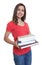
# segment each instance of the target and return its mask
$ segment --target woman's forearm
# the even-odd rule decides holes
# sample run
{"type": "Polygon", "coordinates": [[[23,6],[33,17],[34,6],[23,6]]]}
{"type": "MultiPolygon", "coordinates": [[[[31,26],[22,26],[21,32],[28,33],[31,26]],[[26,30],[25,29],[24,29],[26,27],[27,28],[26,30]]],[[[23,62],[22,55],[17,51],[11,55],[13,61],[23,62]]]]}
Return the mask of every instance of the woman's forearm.
{"type": "Polygon", "coordinates": [[[4,41],[10,44],[14,45],[14,41],[13,41],[8,38],[6,39],[5,37],[4,41]]]}
{"type": "Polygon", "coordinates": [[[4,39],[4,41],[15,46],[15,47],[19,48],[18,43],[17,45],[17,41],[13,41],[15,42],[11,41],[8,37],[7,39],[4,39]]]}

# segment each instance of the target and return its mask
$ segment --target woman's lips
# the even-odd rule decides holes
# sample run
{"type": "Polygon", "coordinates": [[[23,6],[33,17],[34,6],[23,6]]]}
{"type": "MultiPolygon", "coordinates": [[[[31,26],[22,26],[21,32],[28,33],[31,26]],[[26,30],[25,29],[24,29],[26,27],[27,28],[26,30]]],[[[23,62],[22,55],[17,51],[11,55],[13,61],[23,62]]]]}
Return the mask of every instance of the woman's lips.
{"type": "Polygon", "coordinates": [[[22,14],[21,13],[17,14],[21,16],[22,14]]]}

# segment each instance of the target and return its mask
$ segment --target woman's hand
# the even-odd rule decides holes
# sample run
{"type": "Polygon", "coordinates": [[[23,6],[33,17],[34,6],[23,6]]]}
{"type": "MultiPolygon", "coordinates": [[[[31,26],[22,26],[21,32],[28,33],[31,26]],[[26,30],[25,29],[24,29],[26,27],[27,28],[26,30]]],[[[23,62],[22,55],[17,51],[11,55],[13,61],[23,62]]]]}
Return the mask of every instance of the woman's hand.
{"type": "Polygon", "coordinates": [[[14,46],[18,48],[19,48],[18,43],[17,45],[17,41],[14,41],[14,46]]]}

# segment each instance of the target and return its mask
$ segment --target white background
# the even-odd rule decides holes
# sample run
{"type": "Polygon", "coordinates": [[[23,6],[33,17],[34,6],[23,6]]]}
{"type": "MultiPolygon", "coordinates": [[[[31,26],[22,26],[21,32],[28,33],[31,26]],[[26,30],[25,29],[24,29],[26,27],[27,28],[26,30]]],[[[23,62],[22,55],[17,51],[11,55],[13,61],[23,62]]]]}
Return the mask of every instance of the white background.
{"type": "MultiPolygon", "coordinates": [[[[27,11],[26,20],[25,20],[29,25],[31,32],[32,33],[34,34],[39,42],[39,44],[35,46],[32,47],[32,65],[42,65],[42,0],[0,0],[0,65],[15,65],[13,59],[13,46],[9,44],[6,43],[3,38],[4,38],[4,35],[6,28],[7,23],[12,19],[13,11],[16,4],[21,2],[21,3],[25,4],[27,11]]],[[[12,35],[10,35],[10,36],[13,41],[12,35]]]]}

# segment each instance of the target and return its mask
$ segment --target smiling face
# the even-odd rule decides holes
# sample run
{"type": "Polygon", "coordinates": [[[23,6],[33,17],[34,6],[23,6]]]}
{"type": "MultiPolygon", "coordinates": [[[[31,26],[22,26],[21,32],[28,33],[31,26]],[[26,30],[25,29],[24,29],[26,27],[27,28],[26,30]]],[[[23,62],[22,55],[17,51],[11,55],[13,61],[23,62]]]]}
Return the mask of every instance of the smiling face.
{"type": "Polygon", "coordinates": [[[14,9],[13,16],[12,20],[15,21],[16,25],[18,22],[17,22],[19,18],[20,21],[20,18],[23,22],[26,18],[26,8],[24,4],[20,3],[16,5],[14,9]]]}
{"type": "Polygon", "coordinates": [[[20,18],[24,16],[24,6],[19,6],[17,10],[17,17],[20,18]]]}

